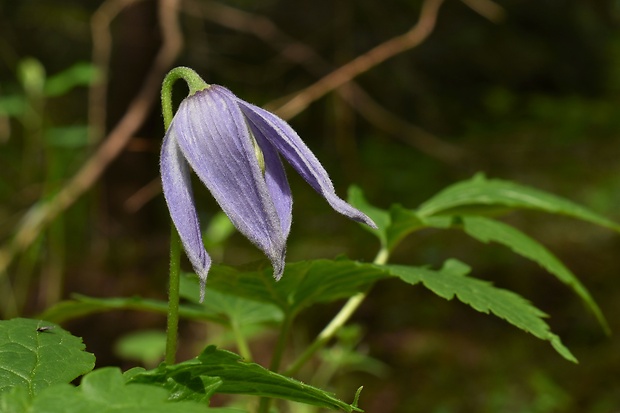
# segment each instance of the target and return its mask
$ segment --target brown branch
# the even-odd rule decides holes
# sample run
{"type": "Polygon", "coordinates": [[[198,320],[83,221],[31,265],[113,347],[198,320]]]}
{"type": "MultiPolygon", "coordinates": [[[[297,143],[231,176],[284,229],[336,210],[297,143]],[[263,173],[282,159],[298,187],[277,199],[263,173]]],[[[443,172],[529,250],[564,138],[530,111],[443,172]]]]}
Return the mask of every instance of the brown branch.
{"type": "Polygon", "coordinates": [[[499,5],[490,0],[462,0],[463,3],[476,12],[490,21],[497,24],[501,22],[505,17],[505,10],[499,5]]]}
{"type": "Polygon", "coordinates": [[[97,80],[90,86],[88,109],[89,139],[89,143],[98,143],[105,132],[108,78],[109,64],[112,46],[112,36],[110,30],[110,23],[125,9],[140,0],[106,0],[101,5],[93,14],[91,18],[91,31],[93,48],[92,51],[92,63],[97,70],[97,80]]]}
{"type": "Polygon", "coordinates": [[[14,236],[8,245],[0,251],[0,275],[4,274],[15,255],[30,246],[41,231],[56,217],[75,202],[78,198],[92,186],[113,159],[117,157],[135,132],[142,125],[157,97],[161,82],[167,70],[172,66],[182,47],[182,37],[177,18],[179,0],[160,0],[159,7],[160,28],[162,33],[162,45],[138,94],[134,99],[123,117],[101,145],[97,151],[59,192],[56,196],[49,201],[40,203],[32,207],[19,225],[14,236]]]}
{"type": "Polygon", "coordinates": [[[402,35],[393,38],[377,46],[366,53],[357,57],[348,63],[340,67],[310,86],[298,92],[287,102],[273,111],[286,119],[291,118],[301,112],[312,103],[326,94],[347,83],[357,76],[392,57],[417,46],[425,40],[431,33],[435,26],[437,14],[443,0],[424,0],[418,23],[407,32],[402,35]]]}

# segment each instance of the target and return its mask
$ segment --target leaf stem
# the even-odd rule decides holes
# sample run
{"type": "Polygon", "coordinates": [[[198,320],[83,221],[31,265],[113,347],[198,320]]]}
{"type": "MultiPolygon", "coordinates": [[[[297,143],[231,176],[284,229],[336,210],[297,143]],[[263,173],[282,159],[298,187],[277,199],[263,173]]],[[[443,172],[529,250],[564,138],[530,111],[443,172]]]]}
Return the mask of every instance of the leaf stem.
{"type": "MultiPolygon", "coordinates": [[[[352,296],[324,329],[319,334],[312,344],[302,353],[284,373],[287,377],[296,373],[315,353],[326,345],[346,323],[363,302],[367,295],[367,292],[361,292],[352,296]]],[[[389,258],[390,251],[386,248],[382,247],[372,263],[381,265],[386,263],[389,258]]]]}

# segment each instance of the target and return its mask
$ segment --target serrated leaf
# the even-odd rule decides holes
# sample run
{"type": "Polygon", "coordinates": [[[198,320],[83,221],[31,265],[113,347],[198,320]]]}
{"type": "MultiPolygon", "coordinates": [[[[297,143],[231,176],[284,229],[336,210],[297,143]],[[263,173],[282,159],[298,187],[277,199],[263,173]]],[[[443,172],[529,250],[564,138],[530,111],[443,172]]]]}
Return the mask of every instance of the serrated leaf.
{"type": "Polygon", "coordinates": [[[440,214],[445,215],[453,215],[464,213],[481,215],[480,207],[519,209],[531,209],[549,213],[565,215],[615,230],[620,232],[620,225],[613,222],[589,209],[563,198],[543,191],[518,184],[513,182],[496,179],[487,179],[481,173],[469,180],[457,183],[448,187],[424,203],[416,211],[422,218],[440,214]]]}
{"type": "Polygon", "coordinates": [[[570,351],[562,343],[559,337],[551,332],[548,325],[543,319],[547,315],[532,305],[529,301],[513,292],[495,287],[491,283],[466,276],[470,270],[468,266],[458,260],[448,260],[440,270],[436,271],[424,268],[395,265],[388,265],[384,266],[391,274],[412,285],[420,283],[441,297],[450,300],[456,297],[462,302],[481,312],[488,314],[492,313],[519,328],[543,340],[549,341],[556,351],[566,359],[573,362],[578,362],[570,351]]]}
{"type": "Polygon", "coordinates": [[[67,383],[91,370],[94,366],[95,358],[93,354],[83,351],[85,347],[81,339],[72,335],[58,326],[46,321],[19,318],[0,322],[0,393],[5,392],[16,386],[23,386],[27,388],[29,394],[34,395],[43,389],[57,383],[67,383]]]}
{"type": "Polygon", "coordinates": [[[107,413],[201,413],[205,411],[205,407],[201,404],[189,401],[175,402],[168,400],[169,394],[165,388],[141,384],[127,384],[118,368],[109,367],[96,370],[84,377],[81,384],[77,388],[69,385],[51,387],[41,392],[33,401],[29,413],[82,413],[86,412],[107,413]]]}
{"type": "MultiPolygon", "coordinates": [[[[215,393],[240,394],[278,398],[299,402],[321,407],[350,412],[358,409],[335,398],[332,394],[292,379],[270,371],[257,364],[245,362],[236,354],[209,345],[197,358],[171,366],[162,365],[158,369],[133,376],[130,382],[141,383],[158,384],[168,386],[169,383],[178,383],[194,381],[198,378],[217,378],[221,379],[221,385],[215,389],[215,393]]],[[[200,396],[203,396],[199,387],[194,387],[200,396]]],[[[184,386],[189,390],[192,386],[184,386]]]]}
{"type": "Polygon", "coordinates": [[[555,276],[579,295],[597,318],[605,331],[609,333],[610,329],[602,312],[586,288],[572,272],[544,246],[515,228],[502,222],[482,217],[465,216],[461,218],[464,231],[469,235],[483,243],[496,242],[511,248],[514,252],[527,258],[537,263],[555,276]]]}
{"type": "Polygon", "coordinates": [[[287,264],[282,279],[278,281],[273,280],[273,271],[271,267],[266,267],[258,270],[216,265],[211,268],[209,275],[209,288],[250,299],[274,304],[286,314],[293,314],[313,304],[323,302],[329,302],[349,297],[361,291],[365,291],[373,282],[386,276],[373,265],[342,259],[340,260],[322,260],[304,261],[287,264]]]}

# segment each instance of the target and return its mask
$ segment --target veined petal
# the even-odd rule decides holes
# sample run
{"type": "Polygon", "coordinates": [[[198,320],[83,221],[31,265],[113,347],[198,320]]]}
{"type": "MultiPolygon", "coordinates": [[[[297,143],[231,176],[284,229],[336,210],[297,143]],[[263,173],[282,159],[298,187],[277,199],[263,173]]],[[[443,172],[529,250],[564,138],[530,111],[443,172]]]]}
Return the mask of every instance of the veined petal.
{"type": "Polygon", "coordinates": [[[160,166],[163,191],[170,213],[173,222],[178,232],[185,251],[191,263],[201,282],[201,301],[204,296],[204,288],[211,263],[211,259],[205,250],[201,234],[200,226],[196,211],[192,192],[190,175],[188,165],[176,142],[175,128],[170,128],[166,134],[161,149],[161,161],[160,166]]]}
{"type": "Polygon", "coordinates": [[[278,151],[291,165],[317,192],[321,194],[336,211],[352,219],[366,224],[373,228],[377,228],[375,223],[367,216],[347,203],[336,195],[334,187],[327,173],[318,160],[293,129],[283,120],[270,112],[237,98],[238,103],[249,122],[250,127],[256,137],[262,136],[273,145],[278,151]]]}
{"type": "Polygon", "coordinates": [[[212,85],[207,89],[197,92],[182,102],[173,121],[171,128],[175,128],[179,145],[183,154],[199,178],[208,189],[239,231],[260,248],[271,261],[274,268],[274,276],[279,279],[283,273],[286,241],[277,211],[255,155],[246,121],[231,92],[220,86],[212,85]]]}

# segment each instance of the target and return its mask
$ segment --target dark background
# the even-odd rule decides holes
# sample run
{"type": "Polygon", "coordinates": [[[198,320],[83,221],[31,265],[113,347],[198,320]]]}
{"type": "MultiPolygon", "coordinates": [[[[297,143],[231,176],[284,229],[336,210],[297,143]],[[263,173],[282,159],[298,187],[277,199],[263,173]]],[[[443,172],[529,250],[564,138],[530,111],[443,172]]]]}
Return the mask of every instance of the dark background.
{"type": "MultiPolygon", "coordinates": [[[[503,17],[492,22],[460,1],[447,0],[440,10],[435,32],[422,44],[375,67],[355,80],[377,103],[412,128],[395,131],[359,113],[333,92],[289,121],[326,166],[341,196],[355,182],[373,203],[384,208],[395,202],[413,208],[447,185],[482,171],[491,177],[513,180],[562,195],[620,222],[620,192],[620,5],[613,0],[502,1],[503,17]],[[421,146],[410,143],[415,134],[434,137],[421,146]],[[443,144],[449,144],[456,156],[437,156],[443,144]]],[[[458,233],[423,232],[410,237],[396,250],[391,262],[436,265],[453,256],[473,266],[473,275],[520,293],[550,315],[550,326],[581,361],[577,366],[564,361],[544,342],[456,302],[447,302],[420,288],[404,288],[397,281],[379,284],[354,319],[364,328],[363,349],[389,366],[387,376],[341,374],[334,383],[339,394],[350,394],[363,383],[362,405],[368,412],[576,412],[609,413],[620,411],[620,343],[616,336],[607,337],[574,294],[538,267],[498,246],[483,246],[458,233]]],[[[34,316],[51,302],[45,292],[54,269],[62,274],[58,299],[76,292],[89,295],[165,297],[169,224],[163,199],[158,195],[135,210],[126,206],[129,199],[158,176],[159,146],[164,132],[158,107],[93,187],[56,222],[57,252],[42,240],[16,258],[1,285],[24,299],[15,307],[3,306],[3,317],[34,316]]],[[[191,66],[209,82],[225,85],[242,98],[261,106],[302,89],[340,65],[384,41],[408,30],[418,19],[421,2],[414,0],[357,0],[233,1],[221,3],[268,19],[286,35],[311,47],[322,59],[321,63],[291,62],[276,39],[268,42],[208,19],[210,1],[181,2],[179,17],[185,45],[175,65],[191,66]]],[[[37,58],[49,76],[92,58],[91,17],[102,2],[81,0],[0,0],[0,97],[22,93],[17,69],[25,57],[37,58]]],[[[47,150],[29,149],[28,126],[16,119],[3,117],[0,126],[0,238],[7,243],[22,215],[39,199],[64,184],[96,149],[97,143],[47,150]]],[[[609,231],[564,218],[521,212],[507,219],[556,253],[589,288],[616,331],[620,330],[619,269],[620,236],[609,231]]],[[[106,130],[112,130],[138,91],[160,44],[156,1],[143,0],[126,7],[112,23],[106,130]]],[[[287,260],[335,257],[340,254],[370,262],[379,246],[371,236],[333,211],[291,170],[289,176],[296,202],[287,260]]],[[[119,311],[75,321],[67,326],[98,356],[98,366],[120,362],[110,350],[116,338],[134,329],[163,327],[162,316],[119,311]]],[[[87,87],[80,87],[46,100],[42,113],[42,130],[87,124],[87,87]]],[[[260,253],[237,233],[228,240],[218,261],[234,265],[262,258],[260,253]]],[[[315,335],[338,307],[330,306],[302,318],[302,330],[315,335]]],[[[203,220],[208,220],[218,208],[206,191],[195,187],[203,220]]],[[[193,328],[186,326],[186,342],[191,342],[193,328]]]]}

